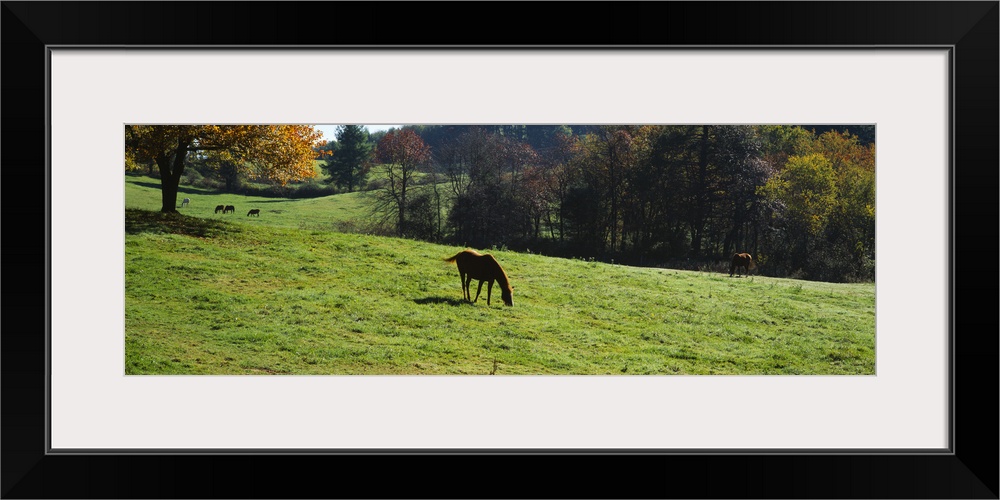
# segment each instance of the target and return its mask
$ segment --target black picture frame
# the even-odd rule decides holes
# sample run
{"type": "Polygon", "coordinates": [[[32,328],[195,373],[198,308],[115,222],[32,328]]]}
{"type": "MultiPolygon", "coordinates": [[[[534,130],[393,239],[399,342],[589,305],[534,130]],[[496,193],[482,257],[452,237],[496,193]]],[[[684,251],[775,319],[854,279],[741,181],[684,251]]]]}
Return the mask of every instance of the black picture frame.
{"type": "Polygon", "coordinates": [[[2,345],[2,493],[4,498],[456,498],[998,498],[997,313],[996,258],[998,199],[998,28],[999,2],[621,2],[541,3],[443,2],[4,2],[2,7],[3,123],[4,210],[8,237],[2,252],[14,272],[27,268],[41,275],[7,287],[2,345]],[[47,122],[47,48],[51,46],[199,46],[210,47],[283,46],[559,46],[810,47],[951,47],[953,86],[951,196],[951,256],[952,452],[929,454],[722,454],[615,454],[453,453],[327,455],[224,453],[51,455],[46,450],[48,289],[47,122]]]}

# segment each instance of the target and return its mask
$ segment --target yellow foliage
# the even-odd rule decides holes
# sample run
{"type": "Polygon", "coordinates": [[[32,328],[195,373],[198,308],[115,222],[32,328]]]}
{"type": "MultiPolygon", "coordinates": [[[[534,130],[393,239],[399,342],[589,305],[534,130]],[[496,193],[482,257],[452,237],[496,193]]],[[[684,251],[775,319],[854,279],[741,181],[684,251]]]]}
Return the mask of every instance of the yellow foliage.
{"type": "Polygon", "coordinates": [[[186,154],[192,152],[211,152],[219,159],[232,161],[243,169],[249,177],[274,181],[284,185],[290,182],[315,177],[316,173],[313,167],[314,149],[320,143],[321,133],[308,125],[139,125],[125,127],[127,165],[153,160],[159,163],[168,163],[178,154],[186,154]]]}

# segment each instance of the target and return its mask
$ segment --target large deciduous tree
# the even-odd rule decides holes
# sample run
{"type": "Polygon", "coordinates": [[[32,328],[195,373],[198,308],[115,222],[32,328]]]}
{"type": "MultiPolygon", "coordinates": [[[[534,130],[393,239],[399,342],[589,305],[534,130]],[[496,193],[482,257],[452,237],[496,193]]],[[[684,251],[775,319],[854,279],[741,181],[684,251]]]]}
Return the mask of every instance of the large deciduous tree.
{"type": "Polygon", "coordinates": [[[813,267],[812,254],[823,247],[822,235],[836,203],[836,173],[830,160],[820,153],[813,153],[803,156],[791,156],[780,172],[774,176],[761,188],[761,192],[769,199],[772,213],[767,248],[772,261],[787,274],[806,279],[817,279],[809,270],[813,267]]]}
{"type": "Polygon", "coordinates": [[[386,176],[386,182],[383,193],[395,213],[397,234],[405,235],[407,231],[408,190],[412,187],[418,167],[427,163],[431,159],[430,149],[424,142],[418,134],[408,129],[389,131],[379,142],[375,150],[375,160],[383,166],[386,176]]]}
{"type": "Polygon", "coordinates": [[[315,154],[314,148],[319,140],[321,134],[309,125],[125,125],[126,165],[154,161],[160,173],[162,197],[162,212],[176,212],[178,188],[189,155],[208,153],[221,160],[230,161],[252,178],[266,179],[284,185],[290,182],[315,176],[313,161],[315,154]]]}

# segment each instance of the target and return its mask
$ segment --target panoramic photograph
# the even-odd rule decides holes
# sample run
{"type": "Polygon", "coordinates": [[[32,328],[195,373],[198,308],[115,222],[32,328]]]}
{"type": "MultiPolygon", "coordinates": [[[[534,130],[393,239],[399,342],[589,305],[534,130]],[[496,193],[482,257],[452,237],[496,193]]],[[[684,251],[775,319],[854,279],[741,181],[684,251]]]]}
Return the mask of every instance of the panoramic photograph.
{"type": "Polygon", "coordinates": [[[409,124],[330,124],[177,125],[135,124],[124,125],[125,375],[875,375],[876,136],[873,124],[409,124]]]}

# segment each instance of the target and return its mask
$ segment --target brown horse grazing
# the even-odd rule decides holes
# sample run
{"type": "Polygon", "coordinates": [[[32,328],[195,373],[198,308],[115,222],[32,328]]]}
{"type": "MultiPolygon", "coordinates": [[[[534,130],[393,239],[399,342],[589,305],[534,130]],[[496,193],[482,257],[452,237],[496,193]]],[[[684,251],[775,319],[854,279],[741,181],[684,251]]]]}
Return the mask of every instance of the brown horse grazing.
{"type": "Polygon", "coordinates": [[[512,295],[513,289],[505,272],[493,256],[489,254],[481,254],[475,251],[467,249],[449,258],[444,259],[445,262],[453,262],[457,263],[465,299],[471,302],[477,301],[481,291],[484,281],[488,283],[488,289],[487,304],[490,305],[491,292],[494,280],[500,285],[503,302],[508,306],[512,306],[512,295]],[[474,279],[480,280],[475,299],[471,298],[470,282],[474,279]]]}
{"type": "Polygon", "coordinates": [[[729,274],[731,278],[736,271],[739,276],[737,269],[742,268],[745,270],[745,274],[749,276],[749,271],[751,267],[756,267],[753,262],[752,256],[747,253],[737,253],[733,255],[729,274]]]}

